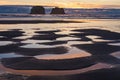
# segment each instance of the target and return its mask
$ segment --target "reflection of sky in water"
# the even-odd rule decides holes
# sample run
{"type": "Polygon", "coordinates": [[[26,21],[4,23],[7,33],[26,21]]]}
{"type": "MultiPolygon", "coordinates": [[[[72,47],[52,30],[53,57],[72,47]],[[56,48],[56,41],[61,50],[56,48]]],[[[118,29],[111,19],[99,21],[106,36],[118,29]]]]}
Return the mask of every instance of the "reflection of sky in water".
{"type": "Polygon", "coordinates": [[[8,41],[0,41],[0,46],[3,46],[15,43],[16,42],[8,41]]]}
{"type": "Polygon", "coordinates": [[[92,42],[90,41],[85,42],[87,41],[70,41],[69,40],[68,45],[79,44],[92,44],[92,42]]]}
{"type": "Polygon", "coordinates": [[[111,55],[119,59],[120,59],[120,51],[116,52],[109,54],[111,55]]]}
{"type": "Polygon", "coordinates": [[[113,40],[108,40],[100,39],[98,39],[102,37],[98,36],[88,35],[90,36],[85,36],[91,39],[93,40],[91,41],[100,42],[108,42],[113,40]]]}
{"type": "MultiPolygon", "coordinates": [[[[20,46],[20,47],[25,48],[51,48],[59,46],[63,46],[68,47],[68,52],[64,54],[50,54],[34,56],[35,58],[40,59],[66,59],[82,57],[91,56],[91,54],[87,52],[74,47],[71,47],[71,45],[78,44],[92,44],[94,42],[108,42],[113,40],[107,40],[99,39],[101,37],[99,36],[90,35],[85,37],[92,39],[92,41],[81,41],[80,42],[81,38],[77,38],[72,36],[69,36],[72,33],[79,33],[70,30],[81,29],[88,29],[93,28],[100,29],[111,30],[109,31],[119,32],[120,34],[120,20],[110,20],[104,19],[98,20],[94,19],[84,20],[80,19],[81,21],[85,21],[89,23],[58,23],[52,24],[54,23],[45,24],[47,23],[35,24],[8,24],[3,24],[5,25],[0,24],[0,31],[2,31],[10,29],[21,29],[25,32],[24,35],[25,36],[16,37],[13,39],[26,39],[20,42],[21,43],[28,43],[28,44],[20,46]],[[60,30],[60,32],[55,32],[55,34],[67,34],[68,36],[69,37],[62,37],[58,38],[55,40],[37,40],[27,39],[34,35],[38,35],[39,34],[34,32],[37,31],[52,31],[55,30],[60,30]],[[55,42],[53,41],[68,41],[67,43],[63,44],[55,45],[44,45],[39,43],[55,42]],[[71,40],[69,41],[67,40],[71,40]]],[[[102,63],[98,63],[98,64],[92,66],[84,69],[75,70],[61,71],[50,71],[40,70],[36,71],[32,70],[16,70],[6,69],[0,66],[1,69],[4,69],[12,72],[26,74],[37,75],[35,74],[44,75],[60,75],[71,74],[75,74],[89,71],[104,68],[112,68],[110,67],[114,65],[111,65],[102,63]]],[[[22,55],[18,55],[14,53],[0,53],[0,58],[20,57],[22,57],[22,55]]],[[[0,46],[9,45],[9,44],[13,44],[15,42],[9,41],[0,41],[0,46]]],[[[109,54],[111,55],[119,59],[120,59],[120,51],[109,54]]],[[[120,46],[120,45],[119,41],[118,43],[108,43],[108,45],[119,46],[120,46]]],[[[0,38],[3,38],[3,36],[0,36],[0,38]]]]}
{"type": "Polygon", "coordinates": [[[0,38],[4,38],[4,36],[0,36],[0,38]]]}
{"type": "Polygon", "coordinates": [[[120,43],[108,43],[108,45],[119,46],[120,46],[120,43]]]}
{"type": "Polygon", "coordinates": [[[62,32],[56,32],[56,34],[64,34],[68,35],[72,33],[78,33],[80,32],[69,31],[72,30],[67,28],[65,29],[61,29],[62,32]]]}
{"type": "MultiPolygon", "coordinates": [[[[81,29],[87,29],[91,28],[104,29],[117,32],[120,30],[119,26],[120,24],[119,25],[119,20],[111,20],[113,19],[109,20],[101,19],[102,20],[98,19],[100,20],[94,19],[74,19],[72,20],[84,21],[88,23],[64,23],[58,24],[60,23],[52,24],[48,23],[50,24],[41,23],[43,24],[16,24],[18,25],[13,24],[7,25],[8,24],[2,25],[0,25],[0,30],[1,30],[5,31],[3,30],[14,29],[23,29],[20,31],[25,31],[24,36],[15,37],[14,39],[26,39],[20,42],[23,43],[28,43],[25,45],[23,45],[19,47],[26,48],[51,48],[59,46],[65,46],[71,48],[71,52],[73,49],[73,51],[77,51],[78,50],[74,48],[72,49],[71,45],[78,44],[91,44],[93,43],[92,41],[94,41],[97,42],[108,42],[111,40],[106,40],[100,39],[100,36],[90,35],[85,37],[92,39],[90,40],[93,40],[91,41],[78,41],[82,39],[78,38],[77,38],[73,36],[69,36],[72,33],[81,33],[79,32],[72,31],[70,30],[81,29]],[[55,40],[39,40],[27,39],[33,36],[34,35],[39,35],[37,34],[44,35],[42,32],[42,34],[38,33],[34,33],[37,31],[57,31],[55,30],[60,30],[59,32],[55,32],[55,34],[67,34],[68,36],[69,37],[62,37],[58,38],[55,40]],[[59,45],[45,45],[39,43],[55,42],[53,41],[55,41],[68,41],[67,43],[59,45]]],[[[6,45],[13,43],[14,42],[2,42],[1,40],[0,44],[1,46],[6,45]]],[[[107,44],[110,45],[119,46],[119,43],[111,43],[107,44]]],[[[76,56],[77,57],[75,53],[74,53],[72,57],[72,58],[76,56]]],[[[66,53],[69,54],[69,53],[70,52],[66,53]]],[[[80,58],[80,55],[79,56],[80,58]]]]}
{"type": "Polygon", "coordinates": [[[62,38],[57,38],[58,41],[62,41],[73,40],[80,40],[80,38],[70,37],[60,37],[62,38]]]}
{"type": "Polygon", "coordinates": [[[119,32],[120,28],[120,21],[119,20],[111,19],[90,19],[86,20],[88,19],[83,20],[85,19],[80,19],[81,21],[85,21],[89,23],[60,23],[52,24],[54,23],[45,24],[47,23],[37,24],[16,24],[18,25],[14,24],[7,24],[9,25],[5,24],[5,25],[0,24],[0,30],[12,29],[12,28],[16,29],[20,28],[26,31],[30,30],[34,28],[40,28],[40,30],[42,30],[49,29],[47,30],[52,29],[54,29],[55,31],[56,28],[61,30],[64,29],[68,29],[69,30],[74,29],[78,29],[79,28],[80,29],[93,28],[106,29],[112,31],[119,32]]]}
{"type": "Polygon", "coordinates": [[[33,44],[37,43],[41,43],[48,42],[53,42],[50,40],[24,40],[26,41],[21,41],[21,43],[35,43],[33,44]]]}
{"type": "Polygon", "coordinates": [[[22,48],[53,48],[57,46],[54,46],[46,45],[34,44],[26,44],[28,45],[19,46],[22,48]]]}
{"type": "Polygon", "coordinates": [[[24,57],[21,55],[19,55],[15,53],[2,53],[4,54],[0,53],[0,60],[1,58],[5,58],[18,57],[24,57]]]}

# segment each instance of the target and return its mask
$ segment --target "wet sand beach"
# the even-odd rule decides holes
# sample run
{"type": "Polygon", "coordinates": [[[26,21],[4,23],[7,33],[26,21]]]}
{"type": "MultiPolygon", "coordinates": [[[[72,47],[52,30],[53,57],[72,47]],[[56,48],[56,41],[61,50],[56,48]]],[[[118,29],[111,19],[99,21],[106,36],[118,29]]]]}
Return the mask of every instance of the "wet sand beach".
{"type": "Polygon", "coordinates": [[[57,19],[53,20],[38,20],[40,19],[36,20],[32,20],[28,19],[24,20],[17,20],[13,18],[14,19],[8,20],[3,18],[3,20],[0,20],[0,24],[30,24],[43,23],[84,23],[81,21],[77,21],[69,20],[65,19],[67,20],[60,20],[62,19],[58,20],[60,19],[56,20],[57,19]]]}
{"type": "Polygon", "coordinates": [[[80,19],[78,20],[73,19],[69,20],[47,20],[43,21],[39,20],[28,20],[30,21],[24,20],[19,21],[11,20],[0,20],[0,80],[120,80],[120,25],[119,20],[99,19],[85,19],[80,19]]]}

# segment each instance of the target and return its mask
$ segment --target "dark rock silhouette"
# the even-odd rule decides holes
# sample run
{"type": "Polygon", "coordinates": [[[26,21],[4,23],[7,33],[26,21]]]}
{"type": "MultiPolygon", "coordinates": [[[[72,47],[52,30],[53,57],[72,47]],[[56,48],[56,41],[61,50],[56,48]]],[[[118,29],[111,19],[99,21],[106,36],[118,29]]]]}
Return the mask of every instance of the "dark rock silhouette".
{"type": "Polygon", "coordinates": [[[52,9],[51,14],[65,14],[65,12],[63,8],[60,8],[56,7],[52,9]]]}
{"type": "Polygon", "coordinates": [[[29,14],[45,14],[45,9],[41,6],[33,6],[31,10],[31,13],[29,14]]]}

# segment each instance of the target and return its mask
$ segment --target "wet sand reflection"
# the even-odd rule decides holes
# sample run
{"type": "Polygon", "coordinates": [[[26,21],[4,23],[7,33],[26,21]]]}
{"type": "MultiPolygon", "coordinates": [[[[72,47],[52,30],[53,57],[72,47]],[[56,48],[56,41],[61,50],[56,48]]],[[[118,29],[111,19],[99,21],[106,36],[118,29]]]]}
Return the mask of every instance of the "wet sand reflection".
{"type": "MultiPolygon", "coordinates": [[[[42,76],[63,76],[68,78],[68,76],[74,78],[75,80],[79,80],[78,78],[80,77],[88,80],[87,78],[96,73],[103,70],[105,68],[106,71],[111,70],[116,70],[116,66],[118,71],[119,69],[120,60],[119,56],[120,46],[119,47],[120,39],[120,33],[99,29],[80,29],[72,30],[74,29],[69,30],[73,33],[65,34],[63,34],[61,30],[55,30],[55,29],[48,31],[50,30],[43,31],[40,29],[32,31],[35,34],[30,34],[30,35],[24,30],[20,30],[12,29],[14,30],[0,31],[0,41],[4,43],[0,45],[0,53],[1,59],[1,63],[0,68],[5,70],[5,71],[21,74],[29,75],[32,76],[28,78],[28,80],[41,79],[50,80],[42,76]],[[3,55],[9,55],[6,57],[4,57],[5,56],[3,55]],[[11,56],[11,55],[15,55],[16,56],[11,56]],[[15,53],[13,54],[10,53],[15,53]],[[87,76],[86,78],[84,77],[87,76]]],[[[117,74],[117,72],[114,73],[117,74]]],[[[92,80],[92,78],[89,79],[92,80]]]]}

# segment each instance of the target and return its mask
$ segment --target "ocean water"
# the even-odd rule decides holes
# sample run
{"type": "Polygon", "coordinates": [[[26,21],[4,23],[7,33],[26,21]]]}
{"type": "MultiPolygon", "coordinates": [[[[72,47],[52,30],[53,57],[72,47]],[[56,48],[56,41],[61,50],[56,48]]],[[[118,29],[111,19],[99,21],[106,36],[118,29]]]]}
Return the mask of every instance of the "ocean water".
{"type": "MultiPolygon", "coordinates": [[[[78,80],[81,78],[84,80],[97,80],[94,78],[92,79],[91,74],[95,75],[94,77],[95,77],[99,80],[103,80],[108,79],[111,77],[111,79],[116,80],[120,78],[118,74],[119,74],[120,66],[120,16],[120,10],[118,9],[65,9],[66,14],[64,15],[51,15],[49,14],[51,10],[52,9],[46,9],[46,15],[31,15],[29,14],[31,7],[22,7],[15,8],[5,7],[1,8],[0,6],[0,21],[14,21],[37,21],[35,20],[45,21],[42,23],[15,23],[7,24],[9,23],[4,24],[0,23],[0,74],[5,74],[9,73],[13,75],[25,75],[28,79],[25,80],[37,80],[35,79],[52,80],[58,79],[61,80],[78,80]],[[95,74],[101,74],[101,70],[102,71],[104,75],[100,76],[95,74]],[[47,21],[53,21],[52,23],[48,23],[47,21]],[[59,22],[59,20],[64,22],[63,23],[59,22]],[[65,22],[67,21],[72,21],[70,22],[65,22]],[[81,76],[81,75],[85,75],[86,76],[81,76]]],[[[16,80],[16,76],[14,77],[16,80]]]]}
{"type": "MultiPolygon", "coordinates": [[[[69,9],[66,8],[64,9],[66,14],[64,15],[59,15],[60,16],[58,17],[71,18],[100,18],[104,19],[106,18],[111,19],[109,18],[115,19],[119,19],[120,17],[120,9],[73,9],[69,8],[69,9]]],[[[32,7],[30,6],[0,6],[0,17],[28,17],[32,16],[33,17],[33,15],[31,15],[29,14],[32,7]]],[[[52,9],[53,8],[45,7],[45,11],[46,15],[50,15],[50,13],[52,9]]],[[[37,17],[39,17],[42,15],[37,15],[37,17]]],[[[54,15],[54,16],[58,16],[58,15],[54,15]]],[[[34,16],[35,17],[35,14],[34,16]]]]}

